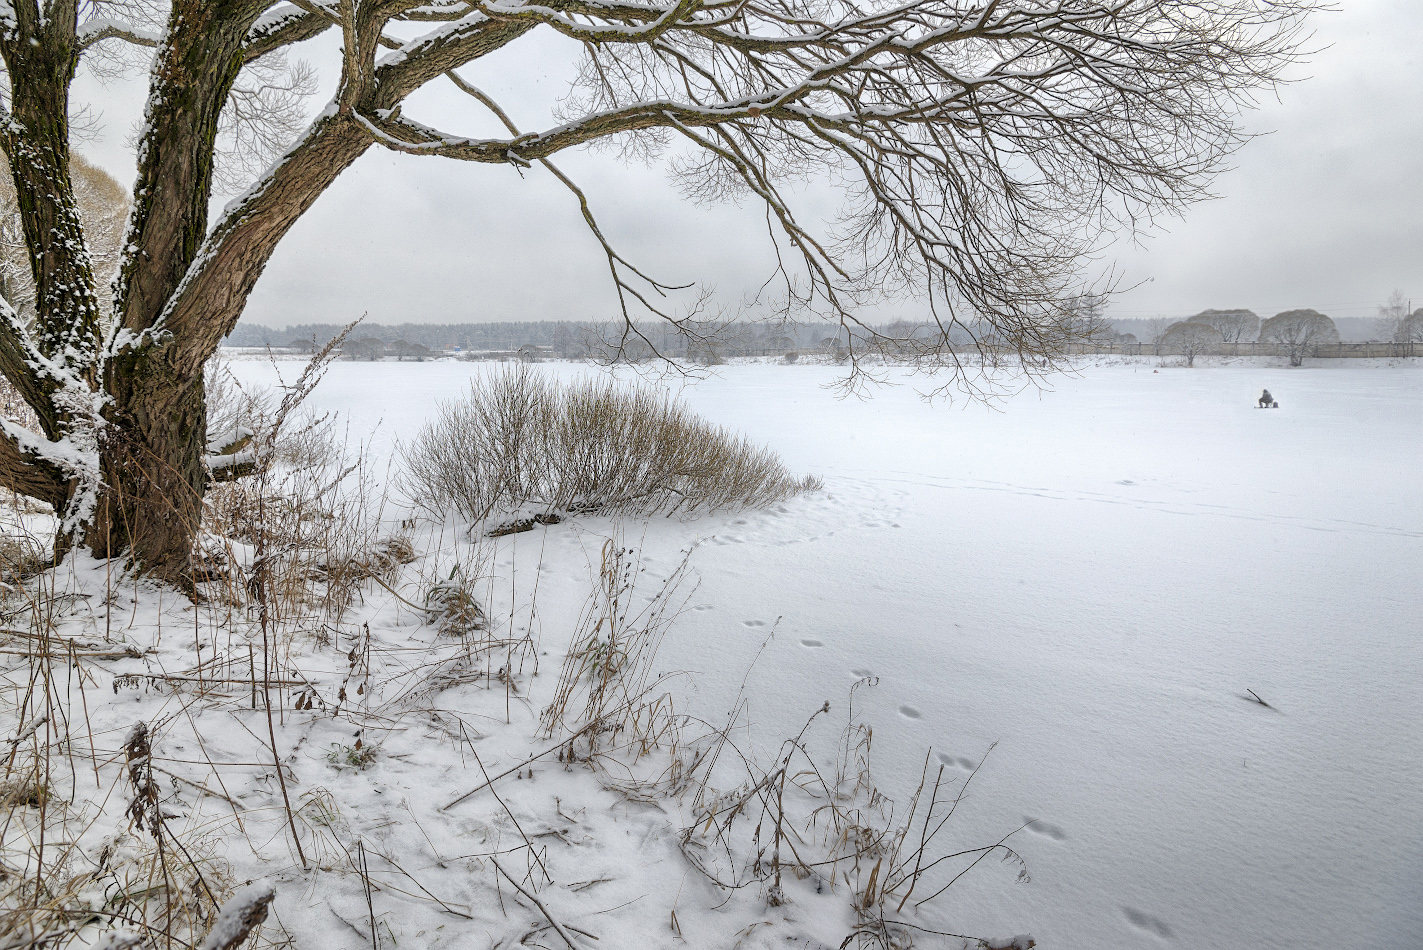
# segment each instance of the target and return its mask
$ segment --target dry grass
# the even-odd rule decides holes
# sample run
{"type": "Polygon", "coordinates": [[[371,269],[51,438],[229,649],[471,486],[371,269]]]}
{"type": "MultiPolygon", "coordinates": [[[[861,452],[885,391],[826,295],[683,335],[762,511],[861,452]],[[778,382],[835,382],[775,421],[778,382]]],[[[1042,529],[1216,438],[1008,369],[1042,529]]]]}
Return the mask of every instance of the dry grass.
{"type": "Polygon", "coordinates": [[[695,513],[766,506],[800,492],[819,488],[817,479],[793,477],[773,452],[697,417],[675,399],[651,389],[620,387],[610,381],[583,381],[563,385],[522,366],[476,380],[467,399],[443,405],[438,415],[404,451],[406,491],[419,503],[436,512],[452,511],[472,522],[531,505],[546,512],[598,512],[610,514],[695,513]]]}
{"type": "Polygon", "coordinates": [[[316,610],[335,621],[362,598],[366,583],[374,579],[388,582],[416,556],[406,535],[381,536],[386,498],[382,484],[365,460],[364,446],[350,446],[330,416],[304,413],[299,405],[320,375],[308,379],[304,389],[290,388],[280,403],[267,394],[246,392],[220,367],[209,370],[210,433],[250,432],[257,461],[251,476],[211,485],[204,499],[204,536],[201,543],[205,579],[220,582],[214,594],[235,606],[255,606],[255,572],[260,568],[265,608],[273,620],[302,617],[316,610]]]}
{"type": "Polygon", "coordinates": [[[662,640],[687,603],[692,591],[683,589],[690,569],[687,557],[649,597],[639,593],[637,582],[641,572],[637,553],[614,538],[604,542],[595,586],[583,610],[575,636],[561,666],[554,697],[541,713],[540,724],[544,737],[568,736],[568,745],[560,754],[561,761],[594,761],[612,747],[631,752],[634,762],[677,730],[670,695],[660,691],[667,679],[653,674],[653,664],[662,640]]]}

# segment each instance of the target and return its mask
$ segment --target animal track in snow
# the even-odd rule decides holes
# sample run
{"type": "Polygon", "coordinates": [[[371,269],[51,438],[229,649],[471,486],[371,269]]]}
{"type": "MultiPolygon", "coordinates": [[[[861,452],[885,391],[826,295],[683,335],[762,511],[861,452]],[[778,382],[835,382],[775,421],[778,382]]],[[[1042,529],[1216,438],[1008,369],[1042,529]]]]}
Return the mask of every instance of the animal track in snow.
{"type": "Polygon", "coordinates": [[[899,707],[899,713],[905,717],[911,719],[919,719],[922,715],[919,710],[911,706],[905,705],[899,707]]]}
{"type": "Polygon", "coordinates": [[[860,668],[855,668],[850,671],[850,674],[858,678],[864,678],[874,676],[871,670],[860,668]]]}
{"type": "Polygon", "coordinates": [[[1170,929],[1164,921],[1130,907],[1124,907],[1123,910],[1129,922],[1138,929],[1145,931],[1163,939],[1169,939],[1173,936],[1170,929]]]}
{"type": "Polygon", "coordinates": [[[1067,835],[1060,827],[1039,819],[1033,819],[1025,816],[1024,820],[1028,830],[1056,841],[1066,840],[1067,835]]]}
{"type": "Polygon", "coordinates": [[[743,620],[742,624],[748,627],[763,627],[767,624],[765,621],[757,620],[743,620]]]}
{"type": "Polygon", "coordinates": [[[818,648],[824,645],[822,641],[814,639],[806,638],[800,641],[801,645],[808,648],[818,648]]]}
{"type": "Polygon", "coordinates": [[[696,605],[693,609],[697,611],[706,611],[715,609],[713,605],[707,604],[700,605],[696,605]]]}
{"type": "Polygon", "coordinates": [[[970,772],[976,767],[973,761],[963,757],[957,757],[944,753],[940,753],[935,757],[943,764],[947,766],[955,766],[970,772]]]}

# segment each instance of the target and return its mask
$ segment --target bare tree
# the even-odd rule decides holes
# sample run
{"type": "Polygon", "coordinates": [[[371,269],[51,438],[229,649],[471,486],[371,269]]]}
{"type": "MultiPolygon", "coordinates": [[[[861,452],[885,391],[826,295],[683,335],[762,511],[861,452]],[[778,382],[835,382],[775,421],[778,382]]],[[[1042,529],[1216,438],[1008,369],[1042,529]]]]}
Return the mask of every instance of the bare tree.
{"type": "Polygon", "coordinates": [[[1394,337],[1394,341],[1405,346],[1407,355],[1414,355],[1415,344],[1423,343],[1423,308],[1420,308],[1402,320],[1399,325],[1394,337]]]}
{"type": "Polygon", "coordinates": [[[1339,342],[1338,330],[1332,319],[1311,309],[1284,311],[1262,323],[1259,340],[1263,343],[1274,343],[1289,356],[1291,366],[1300,366],[1308,353],[1320,345],[1339,342]]]}
{"type": "Polygon", "coordinates": [[[1401,290],[1396,289],[1391,293],[1387,302],[1377,307],[1377,316],[1374,321],[1375,330],[1381,340],[1396,342],[1405,342],[1401,337],[1404,323],[1410,315],[1409,301],[1401,290]]]}
{"type": "Polygon", "coordinates": [[[1254,342],[1258,337],[1262,320],[1251,310],[1218,310],[1208,309],[1189,319],[1197,323],[1203,323],[1215,328],[1220,333],[1222,341],[1227,343],[1254,342]]]}
{"type": "Polygon", "coordinates": [[[1222,336],[1219,330],[1210,324],[1193,320],[1178,322],[1170,326],[1162,336],[1161,345],[1185,357],[1187,366],[1193,366],[1195,358],[1208,348],[1222,342],[1222,336]]]}
{"type": "Polygon", "coordinates": [[[1108,304],[1108,295],[1100,292],[1087,291],[1070,296],[1064,304],[1062,319],[1070,335],[1084,342],[1097,343],[1109,342],[1112,338],[1112,327],[1105,317],[1108,304]]]}
{"type": "Polygon", "coordinates": [[[1169,319],[1162,317],[1158,317],[1145,320],[1148,341],[1153,347],[1154,355],[1161,356],[1163,340],[1166,333],[1173,324],[1169,319]]]}
{"type": "MultiPolygon", "coordinates": [[[[816,312],[860,331],[847,339],[873,347],[875,330],[858,322],[856,306],[876,295],[919,295],[937,333],[914,343],[916,359],[928,368],[962,371],[966,363],[948,334],[961,327],[982,347],[1052,363],[1075,332],[1060,304],[1081,281],[1080,260],[1113,231],[1199,198],[1242,141],[1239,113],[1298,56],[1305,17],[1321,0],[919,0],[863,6],[840,0],[545,0],[170,0],[8,0],[0,5],[0,51],[8,84],[0,125],[38,295],[34,328],[5,307],[0,322],[0,367],[40,418],[40,433],[6,427],[0,443],[0,483],[51,503],[100,557],[128,549],[144,570],[178,580],[187,570],[207,479],[202,365],[232,328],[278,242],[324,190],[372,145],[407,154],[541,169],[574,195],[624,307],[624,340],[641,336],[632,308],[674,320],[675,287],[648,276],[606,240],[585,193],[551,161],[562,151],[598,141],[648,156],[664,154],[685,191],[697,200],[748,197],[765,205],[780,264],[766,298],[787,313],[816,312]],[[103,311],[70,171],[70,86],[81,59],[118,71],[153,50],[133,205],[111,314],[103,311]],[[322,37],[340,45],[343,65],[328,104],[209,226],[209,210],[224,132],[248,119],[279,116],[308,84],[295,65],[267,73],[295,44],[322,37]],[[456,71],[496,53],[512,56],[542,26],[581,48],[581,79],[542,128],[521,131],[495,98],[456,71]],[[508,133],[474,138],[432,128],[405,111],[412,94],[432,83],[450,83],[508,133]],[[847,203],[835,223],[821,228],[798,215],[796,182],[822,175],[843,186],[847,203]]],[[[271,155],[275,142],[236,134],[228,144],[271,155]]]]}

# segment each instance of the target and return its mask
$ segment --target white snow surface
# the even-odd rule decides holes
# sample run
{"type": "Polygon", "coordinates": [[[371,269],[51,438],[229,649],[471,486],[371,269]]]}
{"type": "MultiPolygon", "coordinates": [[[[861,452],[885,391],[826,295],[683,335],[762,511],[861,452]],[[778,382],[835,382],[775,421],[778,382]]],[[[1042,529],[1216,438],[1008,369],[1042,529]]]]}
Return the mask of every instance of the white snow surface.
{"type": "MultiPolygon", "coordinates": [[[[1294,368],[1243,364],[1156,369],[1151,361],[1093,366],[992,407],[924,403],[908,375],[864,400],[838,399],[824,387],[842,371],[830,366],[733,365],[681,393],[696,411],[778,449],[793,471],[823,475],[825,490],[768,511],[648,525],[644,547],[663,556],[697,538],[698,603],[662,648],[666,667],[695,670],[694,692],[708,712],[726,708],[767,631],[781,620],[748,685],[755,724],[768,738],[792,731],[823,699],[839,705],[860,673],[880,678],[865,701],[876,730],[877,766],[890,787],[913,788],[926,749],[960,771],[999,743],[975,781],[957,840],[978,845],[1033,819],[1015,838],[1033,880],[1021,886],[996,866],[961,880],[939,903],[960,933],[1030,933],[1045,947],[1423,948],[1423,361],[1337,361],[1294,368]],[[1274,392],[1280,410],[1255,409],[1260,389],[1274,392]]],[[[480,364],[336,364],[313,398],[319,406],[348,412],[354,435],[376,429],[378,448],[416,430],[436,400],[458,397],[480,364]]],[[[570,533],[546,528],[550,562],[569,563],[570,533]]],[[[246,382],[268,379],[270,364],[233,364],[246,382]]],[[[554,363],[546,371],[570,375],[586,368],[554,363]]]]}
{"type": "MultiPolygon", "coordinates": [[[[827,391],[840,367],[738,363],[680,391],[693,410],[778,449],[793,472],[822,475],[825,489],[762,511],[680,519],[624,520],[620,530],[653,581],[672,572],[688,547],[698,586],[660,651],[658,669],[690,671],[674,684],[680,709],[721,721],[744,685],[755,740],[771,749],[828,700],[833,710],[807,733],[808,746],[832,755],[852,683],[873,678],[855,697],[857,716],[873,725],[878,784],[904,803],[926,761],[959,785],[995,743],[945,833],[953,849],[1008,839],[1028,870],[989,859],[909,920],[929,928],[1049,948],[1249,948],[1413,950],[1423,946],[1423,479],[1423,361],[1336,360],[1296,368],[1243,364],[1158,369],[1149,361],[1093,365],[996,406],[925,404],[907,375],[862,401],[827,391]],[[1280,410],[1253,408],[1262,387],[1275,394],[1280,410]]],[[[521,681],[524,699],[467,684],[441,694],[435,705],[481,723],[472,744],[418,712],[361,737],[380,751],[368,769],[335,768],[326,752],[355,740],[344,719],[287,709],[277,727],[298,802],[324,789],[338,812],[317,862],[341,863],[334,841],[366,840],[381,946],[507,947],[543,921],[478,855],[518,838],[487,791],[444,812],[440,808],[483,778],[503,771],[548,744],[533,737],[611,521],[588,516],[500,540],[489,585],[491,614],[540,638],[541,675],[521,681]]],[[[846,894],[787,879],[788,905],[771,909],[754,886],[727,900],[683,860],[675,840],[690,811],[672,800],[643,805],[598,789],[590,773],[546,759],[495,786],[528,835],[541,835],[554,883],[538,893],[560,922],[602,937],[581,947],[838,947],[854,921],[846,894]]],[[[244,700],[214,711],[170,693],[114,688],[102,679],[88,693],[97,745],[110,754],[133,722],[170,717],[154,745],[154,764],[206,782],[199,755],[232,762],[222,785],[244,807],[247,835],[226,838],[235,880],[270,880],[273,914],[305,950],[371,945],[367,897],[358,876],[301,871],[285,848],[274,775],[261,764],[266,723],[244,700]]],[[[334,363],[308,404],[339,412],[381,458],[488,363],[334,363]]],[[[97,605],[60,634],[92,638],[106,629],[148,655],[107,664],[112,673],[182,669],[195,663],[193,614],[148,590],[135,605],[122,596],[110,625],[97,605]]],[[[374,587],[343,628],[370,627],[374,692],[401,688],[400,670],[441,642],[413,611],[374,587]]],[[[170,807],[184,828],[227,828],[228,804],[175,786],[170,807]]],[[[351,667],[329,648],[306,667],[326,701],[351,667]]],[[[234,361],[244,387],[277,382],[271,363],[234,361]]],[[[77,563],[74,586],[102,590],[103,567],[77,563]]],[[[558,362],[542,368],[561,377],[597,370],[558,362]]],[[[127,790],[90,807],[121,813],[127,790]]],[[[921,933],[916,946],[959,946],[921,933]]],[[[534,943],[562,946],[548,929],[534,943]]]]}

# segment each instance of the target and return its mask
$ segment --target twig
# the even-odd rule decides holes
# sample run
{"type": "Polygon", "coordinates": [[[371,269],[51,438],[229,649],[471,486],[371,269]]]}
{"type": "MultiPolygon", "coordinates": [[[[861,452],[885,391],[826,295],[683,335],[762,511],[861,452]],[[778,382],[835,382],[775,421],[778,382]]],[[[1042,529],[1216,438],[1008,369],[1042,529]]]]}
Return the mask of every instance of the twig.
{"type": "Polygon", "coordinates": [[[491,857],[491,861],[499,872],[523,895],[533,902],[568,946],[572,950],[579,950],[565,929],[553,916],[539,898],[523,887],[514,877],[509,874],[495,858],[491,857]]]}
{"type": "Polygon", "coordinates": [[[440,811],[446,811],[499,780],[522,769],[533,762],[561,749],[592,727],[595,724],[591,722],[550,748],[527,758],[516,765],[492,777],[488,777],[486,772],[486,781],[441,807],[440,811]]]}
{"type": "Polygon", "coordinates": [[[379,944],[376,919],[374,914],[371,888],[363,841],[358,838],[357,847],[360,858],[360,871],[364,887],[371,927],[372,950],[379,950],[379,944]]]}

